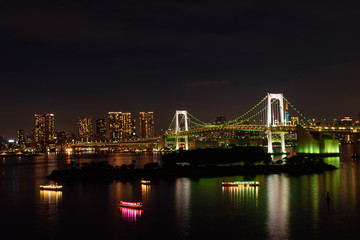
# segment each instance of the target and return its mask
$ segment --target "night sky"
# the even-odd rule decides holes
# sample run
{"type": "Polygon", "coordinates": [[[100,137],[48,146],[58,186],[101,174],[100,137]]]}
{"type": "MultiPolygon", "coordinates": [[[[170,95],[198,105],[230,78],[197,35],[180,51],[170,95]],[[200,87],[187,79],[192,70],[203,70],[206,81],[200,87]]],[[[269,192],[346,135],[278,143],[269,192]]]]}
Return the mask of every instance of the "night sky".
{"type": "Polygon", "coordinates": [[[1,102],[0,134],[8,138],[16,138],[16,129],[23,129],[28,133],[34,126],[34,114],[55,113],[55,130],[75,131],[77,116],[105,117],[109,111],[131,112],[137,120],[139,111],[155,111],[155,131],[159,133],[161,128],[166,130],[176,109],[185,109],[203,121],[213,121],[217,115],[222,114],[229,120],[239,116],[263,98],[267,92],[283,93],[305,116],[319,118],[335,118],[341,115],[357,119],[360,111],[360,18],[358,1],[210,1],[174,1],[170,0],[158,1],[105,1],[27,1],[2,1],[0,7],[0,56],[1,102]]]}

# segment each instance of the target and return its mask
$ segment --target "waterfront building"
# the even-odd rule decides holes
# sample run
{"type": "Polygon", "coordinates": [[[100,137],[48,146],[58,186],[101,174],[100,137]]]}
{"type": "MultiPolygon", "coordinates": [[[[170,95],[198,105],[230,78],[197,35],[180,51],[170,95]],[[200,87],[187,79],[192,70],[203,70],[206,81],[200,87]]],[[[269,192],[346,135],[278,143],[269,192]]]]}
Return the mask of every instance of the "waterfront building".
{"type": "Polygon", "coordinates": [[[92,118],[90,117],[79,117],[77,121],[78,139],[81,141],[86,141],[86,142],[91,140],[92,132],[92,118]]]}
{"type": "Polygon", "coordinates": [[[340,121],[340,125],[343,126],[348,126],[352,125],[352,119],[349,117],[343,117],[345,118],[341,118],[340,121]]]}
{"type": "Polygon", "coordinates": [[[106,140],[107,127],[106,124],[106,119],[96,119],[96,134],[95,139],[98,141],[102,141],[106,140]]]}
{"type": "Polygon", "coordinates": [[[140,138],[153,138],[154,136],[154,113],[152,112],[140,112],[139,115],[140,134],[140,138]]]}
{"type": "Polygon", "coordinates": [[[23,129],[19,129],[17,132],[17,139],[18,145],[20,148],[24,148],[26,144],[25,143],[25,138],[24,131],[23,129]]]}
{"type": "Polygon", "coordinates": [[[131,133],[131,137],[132,139],[136,139],[138,137],[136,131],[136,120],[134,119],[132,119],[131,133]]]}
{"type": "Polygon", "coordinates": [[[56,132],[56,143],[60,145],[65,145],[68,141],[68,132],[65,130],[60,130],[56,132]]]}
{"type": "Polygon", "coordinates": [[[217,125],[222,124],[226,122],[224,115],[220,115],[216,117],[215,124],[217,125]]]}
{"type": "Polygon", "coordinates": [[[54,128],[55,130],[54,123],[54,114],[47,114],[43,115],[35,114],[35,123],[34,136],[37,148],[39,148],[43,150],[50,147],[54,144],[54,128]]]}
{"type": "Polygon", "coordinates": [[[299,117],[291,117],[291,125],[297,125],[301,122],[299,122],[299,117]]]}
{"type": "Polygon", "coordinates": [[[26,147],[35,147],[35,139],[34,134],[34,130],[33,128],[30,132],[25,134],[25,143],[26,147]]]}
{"type": "MultiPolygon", "coordinates": [[[[234,131],[219,131],[211,133],[211,138],[213,139],[222,138],[226,138],[231,139],[236,138],[236,132],[234,131]]],[[[216,125],[220,125],[226,123],[226,119],[224,115],[218,115],[215,120],[215,123],[216,125]]]]}
{"type": "Polygon", "coordinates": [[[110,139],[113,141],[123,141],[131,138],[132,126],[131,117],[131,113],[113,112],[109,112],[108,115],[109,129],[110,139]]]}

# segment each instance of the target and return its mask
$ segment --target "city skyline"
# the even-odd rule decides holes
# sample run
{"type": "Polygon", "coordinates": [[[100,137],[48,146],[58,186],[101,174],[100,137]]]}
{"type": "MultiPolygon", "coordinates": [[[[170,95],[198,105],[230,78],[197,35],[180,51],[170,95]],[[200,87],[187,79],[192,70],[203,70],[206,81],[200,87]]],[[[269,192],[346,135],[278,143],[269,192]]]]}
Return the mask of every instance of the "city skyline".
{"type": "Polygon", "coordinates": [[[7,138],[15,138],[17,129],[32,129],[31,116],[35,113],[55,113],[57,130],[76,131],[72,121],[81,115],[90,115],[96,118],[104,118],[107,111],[137,112],[154,111],[157,117],[155,124],[156,131],[167,128],[175,111],[185,109],[206,121],[213,121],[216,116],[223,115],[228,119],[234,119],[259,101],[267,92],[282,93],[303,113],[310,118],[332,119],[341,116],[349,116],[356,120],[360,111],[359,99],[360,77],[359,65],[360,49],[358,45],[360,33],[357,29],[359,2],[351,1],[346,3],[302,1],[298,2],[239,1],[222,2],[154,1],[150,2],[122,3],[115,1],[85,3],[70,1],[53,2],[39,1],[35,4],[20,0],[4,2],[0,10],[3,20],[0,24],[1,36],[0,76],[2,80],[2,93],[0,127],[0,134],[7,138]]]}
{"type": "MultiPolygon", "coordinates": [[[[96,127],[96,121],[99,119],[104,119],[108,121],[108,117],[109,113],[124,113],[126,112],[107,112],[104,116],[96,117],[91,115],[85,116],[87,115],[82,114],[76,117],[71,124],[68,124],[69,128],[66,129],[57,127],[57,120],[58,116],[52,112],[53,113],[43,113],[43,115],[49,115],[55,116],[55,131],[66,131],[70,134],[72,133],[78,135],[79,131],[78,124],[79,119],[83,119],[88,118],[93,119],[91,123],[91,130],[95,135],[97,130],[96,127]]],[[[32,120],[31,123],[27,123],[28,128],[19,127],[15,127],[15,132],[8,135],[0,134],[5,139],[16,139],[18,134],[17,131],[19,130],[23,130],[25,134],[28,134],[35,129],[32,120]]],[[[339,120],[345,117],[350,117],[353,122],[360,120],[360,110],[358,115],[354,117],[349,115],[341,114],[336,117],[328,119],[322,118],[317,118],[316,121],[325,120],[328,122],[332,122],[336,119],[339,120]]],[[[155,134],[160,134],[167,130],[167,128],[171,122],[171,118],[169,116],[169,121],[166,127],[159,126],[156,121],[154,122],[155,134]]],[[[134,114],[130,119],[141,119],[141,113],[144,113],[144,110],[136,113],[128,112],[126,113],[134,114]]],[[[234,120],[230,119],[223,115],[214,115],[213,118],[208,121],[209,123],[218,121],[219,116],[224,117],[228,120],[234,120]]],[[[136,126],[137,130],[136,130],[140,137],[140,121],[136,126]]],[[[295,116],[290,116],[293,118],[297,118],[299,122],[299,115],[295,116]]],[[[107,127],[106,131],[109,131],[109,127],[107,122],[107,127]]],[[[35,118],[38,114],[35,114],[35,118]]]]}

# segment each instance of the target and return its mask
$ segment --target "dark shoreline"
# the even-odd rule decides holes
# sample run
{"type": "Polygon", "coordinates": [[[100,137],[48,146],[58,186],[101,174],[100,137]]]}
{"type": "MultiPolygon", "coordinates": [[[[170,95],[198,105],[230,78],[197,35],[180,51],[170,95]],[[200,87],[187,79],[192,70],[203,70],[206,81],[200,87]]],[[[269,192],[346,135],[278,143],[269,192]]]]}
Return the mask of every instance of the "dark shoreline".
{"type": "Polygon", "coordinates": [[[117,168],[109,169],[85,169],[87,170],[80,169],[54,170],[47,178],[54,181],[75,180],[132,180],[144,178],[151,179],[151,178],[168,177],[220,177],[225,176],[248,175],[264,174],[285,173],[296,175],[303,174],[323,173],[323,172],[337,169],[335,166],[324,163],[317,163],[319,164],[289,165],[267,165],[245,166],[208,166],[194,167],[186,166],[188,167],[169,168],[147,169],[121,169],[117,168]]]}

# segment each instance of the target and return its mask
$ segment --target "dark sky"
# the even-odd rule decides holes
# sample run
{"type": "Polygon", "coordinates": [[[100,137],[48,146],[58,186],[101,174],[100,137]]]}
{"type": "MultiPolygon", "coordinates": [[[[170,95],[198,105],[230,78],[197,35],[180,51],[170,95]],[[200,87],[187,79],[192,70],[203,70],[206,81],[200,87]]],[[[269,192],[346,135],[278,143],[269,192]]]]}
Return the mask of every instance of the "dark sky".
{"type": "Polygon", "coordinates": [[[360,91],[360,26],[359,3],[355,1],[258,1],[254,0],[218,1],[174,1],[170,0],[158,1],[150,0],[130,1],[84,1],[7,1],[3,0],[0,6],[0,58],[1,102],[0,135],[15,137],[17,129],[31,130],[34,126],[34,114],[55,113],[55,129],[75,131],[77,116],[106,117],[108,111],[132,112],[136,119],[139,111],[155,111],[156,132],[168,126],[176,109],[185,109],[202,120],[213,121],[217,115],[222,114],[229,120],[235,118],[262,99],[267,92],[282,93],[306,116],[320,118],[335,118],[342,114],[357,118],[360,111],[359,101],[360,91]]]}

